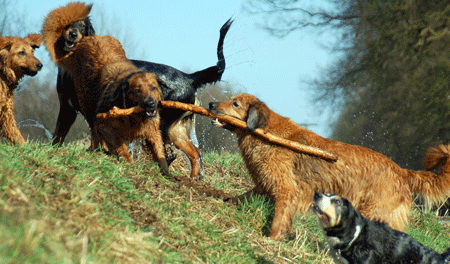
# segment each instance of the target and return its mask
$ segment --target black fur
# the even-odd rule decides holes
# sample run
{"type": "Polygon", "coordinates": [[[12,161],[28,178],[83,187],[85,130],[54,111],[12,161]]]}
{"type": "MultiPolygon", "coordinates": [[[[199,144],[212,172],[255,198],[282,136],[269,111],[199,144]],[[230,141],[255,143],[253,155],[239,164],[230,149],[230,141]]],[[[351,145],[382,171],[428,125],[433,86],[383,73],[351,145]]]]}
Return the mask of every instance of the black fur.
{"type": "MultiPolygon", "coordinates": [[[[195,103],[195,94],[198,88],[206,84],[220,81],[225,68],[225,59],[223,53],[223,45],[224,39],[233,21],[234,20],[230,19],[221,27],[219,41],[217,49],[218,61],[216,65],[203,70],[188,74],[167,65],[138,60],[130,60],[134,65],[143,70],[155,74],[159,77],[163,100],[176,101],[193,104],[195,103]]],[[[76,118],[77,112],[80,108],[75,96],[73,80],[70,76],[59,68],[57,80],[57,90],[60,102],[60,111],[58,117],[57,126],[54,135],[53,144],[62,143],[69,130],[76,118]]],[[[162,109],[160,113],[163,138],[167,138],[170,126],[184,114],[184,111],[172,109],[162,109]]],[[[90,26],[86,26],[86,37],[95,33],[89,18],[85,18],[85,24],[90,26]]]]}
{"type": "MultiPolygon", "coordinates": [[[[322,227],[330,246],[330,252],[336,263],[395,264],[404,264],[408,263],[423,264],[427,263],[431,264],[450,263],[450,247],[442,255],[432,249],[423,245],[410,236],[404,233],[390,228],[387,224],[376,221],[372,221],[363,217],[352,205],[347,199],[337,196],[341,202],[331,204],[341,217],[341,221],[334,226],[330,227],[322,227]],[[356,232],[358,225],[360,229],[360,233],[356,232]]],[[[320,222],[324,212],[319,208],[318,204],[322,200],[330,197],[322,194],[316,193],[313,199],[314,203],[312,209],[318,216],[320,222]]]]}
{"type": "MultiPolygon", "coordinates": [[[[204,85],[210,83],[214,83],[221,80],[222,75],[225,69],[225,59],[223,53],[223,42],[227,32],[234,20],[229,19],[221,28],[219,41],[217,49],[218,61],[216,65],[190,74],[188,74],[169,66],[146,61],[132,60],[132,63],[136,66],[141,69],[155,74],[159,77],[163,100],[175,101],[192,104],[195,103],[195,92],[204,85]]],[[[163,108],[160,113],[163,138],[166,137],[171,124],[183,115],[184,111],[173,109],[163,108]]]]}

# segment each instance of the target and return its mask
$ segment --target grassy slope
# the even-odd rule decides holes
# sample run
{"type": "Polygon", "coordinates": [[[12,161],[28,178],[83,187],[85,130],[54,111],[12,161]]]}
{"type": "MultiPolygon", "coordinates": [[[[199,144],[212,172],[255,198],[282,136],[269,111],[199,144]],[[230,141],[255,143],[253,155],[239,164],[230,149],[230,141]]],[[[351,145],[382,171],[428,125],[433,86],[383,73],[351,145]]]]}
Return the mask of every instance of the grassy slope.
{"type": "MultiPolygon", "coordinates": [[[[87,153],[84,146],[69,145],[59,148],[52,147],[47,144],[34,143],[21,147],[16,147],[0,144],[0,242],[0,263],[221,263],[332,263],[326,253],[326,246],[315,219],[310,214],[297,216],[292,234],[284,241],[274,241],[266,238],[274,208],[261,197],[256,197],[252,200],[238,206],[225,203],[218,199],[200,194],[195,190],[167,180],[158,173],[155,164],[143,159],[131,164],[97,153],[87,153]]],[[[239,194],[253,186],[238,155],[209,153],[204,158],[206,176],[204,183],[233,194],[239,194]]],[[[416,209],[414,213],[414,223],[408,232],[425,244],[441,252],[450,245],[450,233],[446,227],[436,221],[432,213],[421,213],[416,209]]],[[[181,157],[172,167],[177,175],[188,176],[188,171],[181,157]]]]}

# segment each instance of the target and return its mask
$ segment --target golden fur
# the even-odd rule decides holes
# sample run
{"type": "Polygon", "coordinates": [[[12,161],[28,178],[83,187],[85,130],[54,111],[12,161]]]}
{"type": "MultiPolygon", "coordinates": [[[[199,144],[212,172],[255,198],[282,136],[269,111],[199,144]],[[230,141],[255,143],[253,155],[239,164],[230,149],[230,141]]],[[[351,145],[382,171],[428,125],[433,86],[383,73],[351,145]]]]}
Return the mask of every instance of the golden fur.
{"type": "Polygon", "coordinates": [[[33,54],[34,50],[40,46],[43,37],[39,34],[29,34],[26,38],[14,37],[4,37],[0,36],[0,138],[5,139],[13,144],[24,144],[25,141],[17,125],[14,115],[14,93],[19,81],[24,75],[34,76],[41,69],[43,65],[33,54]]]}
{"type": "Polygon", "coordinates": [[[392,228],[403,231],[407,226],[414,194],[419,194],[432,204],[445,200],[450,193],[450,172],[448,148],[432,149],[432,154],[427,155],[425,165],[427,169],[432,169],[439,165],[443,165],[442,169],[436,174],[426,171],[414,171],[401,168],[386,156],[364,147],[352,145],[324,138],[298,125],[291,120],[272,111],[261,101],[249,94],[238,94],[228,101],[219,103],[210,103],[210,110],[215,114],[230,115],[246,122],[250,130],[260,128],[277,136],[323,149],[338,156],[337,162],[333,163],[325,161],[316,157],[297,153],[277,145],[268,143],[246,130],[236,128],[220,123],[215,125],[227,128],[236,134],[242,156],[255,184],[255,188],[237,199],[240,199],[254,192],[268,195],[273,198],[276,207],[270,237],[280,239],[291,225],[296,211],[305,212],[309,210],[314,192],[338,194],[346,198],[366,217],[387,222],[392,228]]]}
{"type": "Polygon", "coordinates": [[[123,157],[128,161],[133,161],[125,142],[141,138],[145,139],[151,146],[152,154],[159,164],[164,173],[168,173],[168,167],[165,158],[161,133],[159,128],[160,124],[159,112],[157,107],[162,95],[156,75],[139,70],[128,60],[120,43],[114,37],[93,35],[80,38],[69,51],[65,50],[65,29],[74,22],[84,19],[89,13],[91,6],[78,3],[69,3],[68,5],[52,11],[45,20],[43,28],[43,37],[45,46],[49,51],[54,62],[72,76],[74,82],[75,94],[72,98],[72,102],[85,118],[91,129],[91,148],[95,149],[105,143],[111,152],[123,157]],[[96,118],[97,113],[106,112],[115,106],[122,108],[127,108],[138,105],[143,107],[146,111],[121,118],[104,120],[96,118]]]}

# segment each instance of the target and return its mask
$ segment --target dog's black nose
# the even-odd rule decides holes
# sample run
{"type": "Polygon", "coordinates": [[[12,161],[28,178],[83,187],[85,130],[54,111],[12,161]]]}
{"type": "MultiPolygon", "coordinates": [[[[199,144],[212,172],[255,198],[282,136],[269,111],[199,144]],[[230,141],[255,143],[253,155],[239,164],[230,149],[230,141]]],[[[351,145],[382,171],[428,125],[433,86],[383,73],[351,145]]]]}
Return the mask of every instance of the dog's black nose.
{"type": "Polygon", "coordinates": [[[323,198],[321,197],[324,195],[318,192],[315,192],[313,199],[316,200],[323,198]]]}
{"type": "Polygon", "coordinates": [[[156,108],[156,104],[154,100],[150,98],[150,99],[145,100],[141,105],[142,108],[147,109],[152,109],[152,110],[156,108]]]}
{"type": "Polygon", "coordinates": [[[212,109],[216,108],[217,103],[213,102],[210,102],[209,105],[209,110],[214,110],[212,109]]]}
{"type": "Polygon", "coordinates": [[[38,69],[39,70],[41,70],[43,66],[43,64],[41,63],[37,63],[36,66],[38,69]]]}
{"type": "Polygon", "coordinates": [[[78,35],[79,34],[75,31],[70,31],[69,33],[69,37],[72,39],[76,39],[78,35]]]}

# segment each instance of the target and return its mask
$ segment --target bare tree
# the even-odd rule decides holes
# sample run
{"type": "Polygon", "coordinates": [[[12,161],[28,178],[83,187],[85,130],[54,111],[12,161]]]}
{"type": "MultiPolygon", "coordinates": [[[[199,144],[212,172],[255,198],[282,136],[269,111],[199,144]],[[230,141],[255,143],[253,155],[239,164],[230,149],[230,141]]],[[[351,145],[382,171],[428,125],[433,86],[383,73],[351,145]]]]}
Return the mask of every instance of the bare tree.
{"type": "Polygon", "coordinates": [[[20,36],[24,37],[26,34],[23,33],[30,29],[29,28],[30,23],[29,22],[25,11],[20,12],[17,8],[17,0],[0,0],[0,36],[20,36]]]}
{"type": "Polygon", "coordinates": [[[251,12],[262,16],[264,20],[263,25],[273,36],[282,37],[293,32],[308,29],[312,32],[328,30],[335,30],[337,40],[333,48],[339,55],[335,63],[325,70],[320,77],[311,81],[311,87],[315,88],[317,102],[334,108],[340,114],[333,125],[333,138],[354,144],[363,145],[387,155],[402,166],[421,170],[423,157],[427,148],[441,142],[446,143],[450,141],[450,105],[449,101],[450,49],[447,44],[450,39],[448,17],[449,3],[445,1],[405,0],[378,0],[372,1],[356,0],[332,0],[320,2],[293,0],[248,0],[246,7],[251,12]]]}

